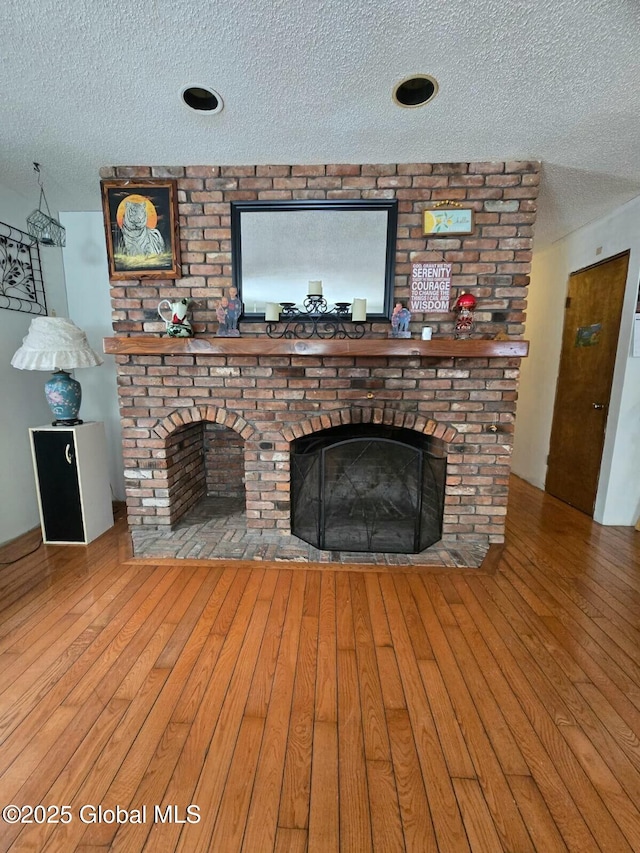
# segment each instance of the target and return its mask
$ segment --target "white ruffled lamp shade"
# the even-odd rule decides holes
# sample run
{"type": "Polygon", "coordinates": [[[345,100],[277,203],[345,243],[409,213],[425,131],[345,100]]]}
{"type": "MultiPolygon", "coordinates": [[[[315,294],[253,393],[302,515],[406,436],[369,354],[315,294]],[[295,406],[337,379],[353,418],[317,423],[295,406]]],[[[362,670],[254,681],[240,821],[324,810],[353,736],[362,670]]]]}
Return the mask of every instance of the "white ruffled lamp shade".
{"type": "Polygon", "coordinates": [[[23,343],[11,359],[11,365],[19,369],[34,370],[55,370],[54,374],[45,386],[45,393],[51,409],[57,420],[53,424],[66,426],[82,423],[78,418],[81,396],[80,383],[69,375],[67,371],[76,368],[97,366],[103,363],[102,357],[90,347],[85,333],[68,318],[50,317],[37,317],[32,320],[27,336],[23,339],[23,343]]]}

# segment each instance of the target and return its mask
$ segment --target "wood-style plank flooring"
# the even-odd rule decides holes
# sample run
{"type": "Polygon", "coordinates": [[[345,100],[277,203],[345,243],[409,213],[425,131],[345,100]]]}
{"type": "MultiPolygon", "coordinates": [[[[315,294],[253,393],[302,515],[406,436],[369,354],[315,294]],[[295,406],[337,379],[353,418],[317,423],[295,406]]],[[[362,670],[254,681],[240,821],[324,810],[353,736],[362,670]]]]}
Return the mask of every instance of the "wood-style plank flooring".
{"type": "MultiPolygon", "coordinates": [[[[15,804],[26,823],[0,822],[0,851],[63,853],[99,851],[297,853],[433,851],[623,853],[640,849],[640,533],[630,528],[605,528],[514,477],[509,507],[507,544],[495,571],[413,571],[250,563],[150,563],[127,559],[123,523],[88,547],[43,547],[16,563],[0,567],[0,806],[15,804]]],[[[5,561],[36,543],[30,534],[1,552],[5,561]]]]}

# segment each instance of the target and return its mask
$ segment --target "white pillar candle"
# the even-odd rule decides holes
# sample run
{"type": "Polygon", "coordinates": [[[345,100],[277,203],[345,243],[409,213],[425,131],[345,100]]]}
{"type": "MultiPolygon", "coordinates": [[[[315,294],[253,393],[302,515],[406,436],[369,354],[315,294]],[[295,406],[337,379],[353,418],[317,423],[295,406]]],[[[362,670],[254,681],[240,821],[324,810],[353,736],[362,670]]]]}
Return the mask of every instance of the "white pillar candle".
{"type": "Polygon", "coordinates": [[[431,340],[432,338],[432,327],[428,326],[424,326],[423,328],[422,326],[422,340],[431,340]]]}
{"type": "Polygon", "coordinates": [[[362,298],[357,298],[353,300],[352,307],[352,320],[356,322],[361,322],[366,321],[366,299],[362,298]]]}
{"type": "Polygon", "coordinates": [[[278,322],[280,317],[280,304],[276,303],[268,302],[267,304],[266,302],[265,319],[266,322],[278,322]]]}
{"type": "Polygon", "coordinates": [[[322,280],[317,280],[313,281],[308,281],[308,295],[318,296],[322,296],[323,291],[322,288],[322,280]]]}

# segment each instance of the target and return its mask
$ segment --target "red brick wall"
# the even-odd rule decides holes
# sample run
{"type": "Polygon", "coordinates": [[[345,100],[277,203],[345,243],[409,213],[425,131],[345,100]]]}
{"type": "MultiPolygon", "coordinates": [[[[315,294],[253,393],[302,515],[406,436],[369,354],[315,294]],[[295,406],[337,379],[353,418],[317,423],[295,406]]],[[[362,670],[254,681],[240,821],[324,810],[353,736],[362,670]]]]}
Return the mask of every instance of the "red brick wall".
{"type": "MultiPolygon", "coordinates": [[[[354,199],[396,198],[399,204],[395,299],[408,298],[411,262],[444,260],[452,263],[453,296],[466,289],[478,297],[477,336],[492,336],[501,330],[512,336],[522,336],[539,177],[539,163],[514,161],[494,163],[389,164],[385,165],[249,166],[113,167],[101,169],[101,177],[172,177],[177,178],[183,277],[176,281],[113,282],[112,289],[114,332],[119,333],[163,332],[164,326],[156,314],[159,299],[189,296],[198,304],[193,311],[194,325],[199,332],[212,334],[217,330],[215,303],[231,283],[230,201],[239,200],[354,199]],[[475,210],[474,234],[447,238],[422,236],[421,215],[424,208],[444,199],[461,202],[475,210]]],[[[437,333],[452,335],[453,314],[429,315],[429,322],[437,333]]],[[[242,323],[242,334],[260,334],[265,327],[242,323]]],[[[415,314],[411,325],[415,330],[423,323],[423,315],[415,314]]],[[[378,325],[372,332],[386,335],[386,326],[378,325]]]]}
{"type": "MultiPolygon", "coordinates": [[[[242,439],[248,525],[256,527],[289,527],[289,442],[295,436],[341,422],[384,420],[445,438],[449,450],[444,537],[446,541],[500,542],[503,538],[520,359],[416,358],[174,356],[117,356],[130,524],[172,524],[176,517],[166,502],[183,508],[193,499],[172,481],[177,463],[167,467],[168,448],[184,426],[209,421],[226,426],[242,439]]],[[[478,299],[475,337],[522,336],[538,184],[538,163],[501,163],[293,166],[120,167],[101,170],[103,177],[174,176],[178,181],[183,277],[176,281],[112,282],[113,327],[116,334],[150,334],[165,331],[155,312],[160,298],[189,295],[200,304],[193,315],[199,333],[215,334],[214,303],[231,283],[230,200],[397,197],[399,209],[395,298],[407,298],[411,262],[444,259],[453,264],[453,298],[462,290],[471,291],[478,299]],[[421,211],[427,204],[448,198],[474,207],[476,227],[473,235],[449,238],[421,236],[421,211]]],[[[454,315],[428,315],[436,335],[452,337],[454,315]]],[[[264,326],[243,324],[242,335],[263,333],[264,326]]],[[[386,324],[373,325],[369,334],[386,336],[386,324]]],[[[412,327],[416,332],[425,318],[414,315],[412,327]]],[[[204,473],[196,482],[198,491],[204,489],[204,473]]]]}
{"type": "Polygon", "coordinates": [[[206,478],[206,490],[208,495],[216,497],[231,498],[244,498],[245,494],[244,477],[244,442],[240,435],[227,427],[204,421],[203,426],[204,452],[204,459],[206,478]]]}
{"type": "Polygon", "coordinates": [[[167,470],[166,468],[167,496],[163,490],[156,490],[154,494],[158,495],[158,510],[169,510],[168,519],[172,524],[176,521],[198,502],[206,493],[205,467],[203,461],[202,426],[197,424],[192,424],[180,431],[176,431],[169,436],[166,445],[167,470]]]}

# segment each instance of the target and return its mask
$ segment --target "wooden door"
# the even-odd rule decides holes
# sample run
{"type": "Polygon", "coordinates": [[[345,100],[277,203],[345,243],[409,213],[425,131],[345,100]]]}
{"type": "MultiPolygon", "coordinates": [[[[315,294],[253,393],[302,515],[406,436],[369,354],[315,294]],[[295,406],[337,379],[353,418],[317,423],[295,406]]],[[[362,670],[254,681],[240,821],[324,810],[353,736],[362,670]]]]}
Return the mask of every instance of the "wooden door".
{"type": "Polygon", "coordinates": [[[592,516],[595,504],[618,339],[629,257],[629,252],[571,274],[566,305],[560,367],[557,385],[545,488],[551,494],[592,516]]]}

